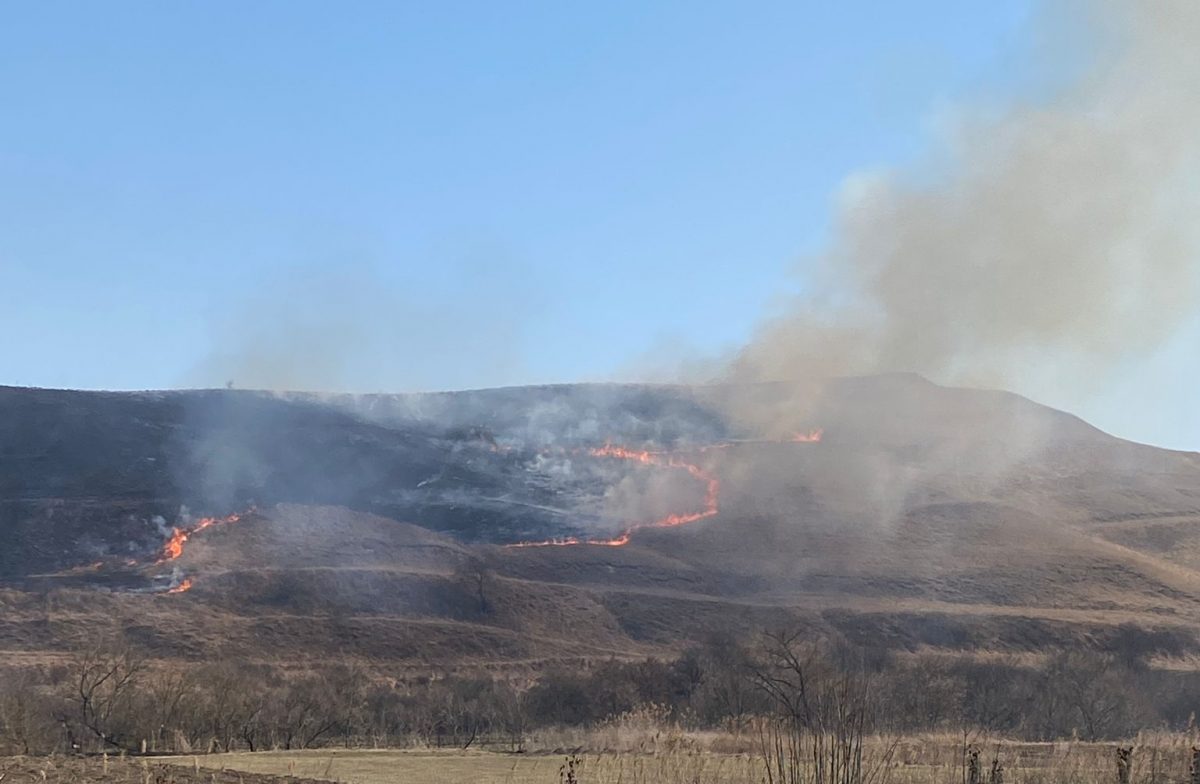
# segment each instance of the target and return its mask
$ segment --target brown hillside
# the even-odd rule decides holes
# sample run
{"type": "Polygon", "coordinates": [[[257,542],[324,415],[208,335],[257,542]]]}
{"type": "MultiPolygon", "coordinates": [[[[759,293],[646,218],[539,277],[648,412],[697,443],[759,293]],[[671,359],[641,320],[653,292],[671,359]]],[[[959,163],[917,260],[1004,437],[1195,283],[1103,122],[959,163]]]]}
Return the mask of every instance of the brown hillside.
{"type": "MultiPolygon", "coordinates": [[[[351,504],[265,503],[239,521],[198,531],[176,561],[154,565],[153,551],[122,559],[102,554],[101,564],[11,576],[1,596],[0,647],[25,660],[51,657],[115,622],[156,656],[191,660],[223,656],[309,665],[335,657],[406,671],[482,667],[524,670],[559,662],[667,653],[721,628],[744,631],[784,623],[801,623],[899,649],[1039,651],[1049,646],[1106,646],[1133,633],[1164,655],[1195,653],[1200,641],[1200,465],[1197,455],[1160,450],[1115,439],[1077,419],[1008,394],[941,388],[916,377],[897,376],[796,386],[631,389],[631,397],[679,430],[666,443],[639,441],[720,480],[718,513],[681,527],[637,529],[626,546],[506,547],[432,531],[419,506],[407,522],[346,507],[373,505],[354,495],[351,504]],[[823,429],[820,443],[791,442],[788,433],[823,429]],[[162,590],[192,580],[186,593],[164,594],[162,590]]],[[[566,518],[567,532],[589,531],[583,511],[602,510],[595,531],[610,536],[621,512],[695,511],[703,506],[704,485],[678,470],[511,445],[524,430],[513,390],[440,400],[447,422],[476,417],[490,433],[485,443],[430,440],[461,473],[460,485],[438,497],[437,521],[465,510],[486,526],[488,508],[505,508],[504,525],[520,529],[522,508],[566,518]],[[474,475],[487,486],[474,498],[465,490],[474,475]]],[[[543,425],[547,402],[637,431],[649,420],[622,414],[620,388],[575,392],[532,389],[543,425]]],[[[406,435],[405,445],[431,464],[373,492],[425,492],[446,474],[423,443],[406,435]]],[[[373,400],[372,440],[392,426],[373,400]]]]}

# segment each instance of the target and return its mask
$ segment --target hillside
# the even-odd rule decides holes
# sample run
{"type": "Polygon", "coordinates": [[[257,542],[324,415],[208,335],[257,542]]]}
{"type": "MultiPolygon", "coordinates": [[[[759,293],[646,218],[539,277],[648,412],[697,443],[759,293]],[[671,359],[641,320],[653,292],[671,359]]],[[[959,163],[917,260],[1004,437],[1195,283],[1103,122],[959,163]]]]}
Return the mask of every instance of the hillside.
{"type": "Polygon", "coordinates": [[[402,396],[323,397],[231,391],[100,393],[0,388],[0,647],[18,659],[41,660],[115,622],[161,658],[198,659],[218,655],[306,664],[332,655],[395,668],[540,668],[554,662],[667,652],[721,630],[800,622],[899,649],[1034,651],[1053,645],[1109,646],[1133,636],[1164,655],[1191,654],[1200,643],[1200,456],[1121,442],[1077,419],[1010,394],[939,387],[915,376],[885,376],[806,384],[700,387],[583,385],[402,396]],[[624,545],[504,546],[565,537],[624,545]],[[188,533],[175,559],[163,553],[174,529],[188,533]]]}

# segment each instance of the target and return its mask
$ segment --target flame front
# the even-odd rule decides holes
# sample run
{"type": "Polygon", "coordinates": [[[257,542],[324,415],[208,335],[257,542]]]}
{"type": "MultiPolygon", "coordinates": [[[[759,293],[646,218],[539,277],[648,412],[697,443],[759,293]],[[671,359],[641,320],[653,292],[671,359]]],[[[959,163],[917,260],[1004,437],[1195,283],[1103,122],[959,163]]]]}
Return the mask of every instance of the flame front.
{"type": "Polygon", "coordinates": [[[184,593],[190,590],[193,586],[193,580],[190,578],[184,578],[179,584],[168,589],[165,593],[170,594],[175,594],[184,593]]]}
{"type": "MultiPolygon", "coordinates": [[[[185,546],[191,536],[213,526],[233,523],[239,521],[247,512],[230,514],[224,517],[204,517],[187,527],[173,527],[171,535],[164,544],[155,563],[161,564],[173,561],[181,557],[185,546]]],[[[167,589],[165,594],[176,594],[188,592],[194,586],[194,580],[189,577],[185,577],[177,584],[167,589]]]]}
{"type": "MultiPolygon", "coordinates": [[[[568,537],[535,542],[523,542],[506,545],[507,548],[562,547],[581,545],[620,547],[629,543],[633,532],[646,528],[678,527],[714,516],[719,512],[720,480],[696,464],[685,461],[676,454],[664,451],[639,450],[607,443],[603,446],[587,450],[587,454],[595,457],[628,460],[641,464],[683,470],[706,487],[702,510],[688,513],[673,513],[650,522],[630,525],[614,538],[590,538],[568,537]]],[[[740,444],[759,443],[781,443],[777,441],[748,440],[728,441],[696,447],[692,451],[701,453],[730,448],[740,444]]],[[[820,427],[804,432],[797,432],[783,442],[800,443],[820,443],[824,434],[820,427]]]]}
{"type": "Polygon", "coordinates": [[[164,545],[157,561],[160,564],[178,559],[183,554],[184,546],[192,535],[215,525],[233,523],[241,519],[244,513],[237,513],[222,517],[210,517],[202,518],[193,525],[186,528],[174,527],[171,536],[164,545]]]}
{"type": "Polygon", "coordinates": [[[535,542],[526,542],[507,545],[511,548],[516,548],[584,545],[618,547],[628,544],[634,531],[645,528],[677,527],[716,515],[719,510],[720,481],[697,465],[665,452],[637,450],[608,443],[601,447],[588,449],[587,453],[593,457],[623,459],[641,464],[683,470],[705,485],[704,505],[701,510],[689,513],[673,513],[650,522],[631,525],[614,538],[585,538],[571,537],[535,542]]]}
{"type": "Polygon", "coordinates": [[[598,542],[589,539],[589,543],[602,543],[617,547],[627,544],[633,531],[642,528],[674,527],[683,525],[716,515],[719,509],[720,482],[716,477],[708,473],[696,464],[687,462],[676,456],[661,452],[631,450],[623,447],[607,444],[603,447],[588,450],[591,455],[599,457],[610,457],[633,461],[643,464],[684,470],[695,479],[703,483],[706,488],[702,510],[690,513],[673,513],[648,523],[634,525],[628,528],[617,538],[598,542]]]}

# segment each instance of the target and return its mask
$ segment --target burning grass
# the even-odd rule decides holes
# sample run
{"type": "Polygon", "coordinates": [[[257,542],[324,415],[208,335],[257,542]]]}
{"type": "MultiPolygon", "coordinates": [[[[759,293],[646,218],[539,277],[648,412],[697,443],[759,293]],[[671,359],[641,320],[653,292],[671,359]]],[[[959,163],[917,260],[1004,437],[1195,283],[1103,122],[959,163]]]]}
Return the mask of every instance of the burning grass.
{"type": "Polygon", "coordinates": [[[512,548],[585,545],[619,547],[629,543],[634,532],[643,528],[676,527],[714,516],[719,512],[720,481],[697,464],[687,462],[671,453],[637,450],[608,443],[601,447],[587,450],[587,454],[599,458],[611,458],[628,461],[645,466],[683,470],[694,479],[703,484],[705,490],[702,508],[691,512],[672,512],[650,522],[632,523],[616,536],[609,538],[585,538],[573,537],[559,538],[536,542],[522,542],[508,545],[512,548]]]}
{"type": "MultiPolygon", "coordinates": [[[[569,537],[530,542],[510,543],[509,548],[560,547],[583,545],[621,547],[629,543],[634,532],[648,528],[671,528],[690,524],[719,514],[720,480],[712,473],[698,464],[685,460],[681,453],[636,449],[607,442],[604,446],[588,449],[585,454],[598,458],[609,458],[627,461],[646,466],[683,471],[704,488],[702,505],[692,511],[670,512],[654,520],[631,523],[615,537],[569,537]]],[[[699,446],[693,450],[699,453],[729,448],[741,443],[781,443],[816,444],[822,440],[823,430],[818,428],[804,432],[796,432],[783,441],[727,441],[699,446]]]]}

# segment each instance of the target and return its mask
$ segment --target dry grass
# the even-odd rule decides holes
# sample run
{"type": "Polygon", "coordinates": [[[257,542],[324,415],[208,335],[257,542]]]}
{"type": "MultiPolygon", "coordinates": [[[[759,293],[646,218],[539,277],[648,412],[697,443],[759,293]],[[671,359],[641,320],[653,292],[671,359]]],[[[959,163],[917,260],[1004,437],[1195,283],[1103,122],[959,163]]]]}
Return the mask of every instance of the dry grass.
{"type": "Polygon", "coordinates": [[[186,765],[158,759],[109,757],[0,757],[0,782],[6,784],[272,784],[318,784],[318,782],[295,779],[286,779],[273,775],[258,775],[236,771],[213,771],[191,762],[186,765]]]}
{"type": "MultiPolygon", "coordinates": [[[[316,750],[300,752],[235,753],[199,758],[202,767],[321,779],[356,784],[446,784],[450,782],[469,782],[473,784],[557,784],[566,756],[557,754],[514,755],[481,751],[388,751],[316,750]]],[[[579,780],[585,784],[684,784],[730,784],[759,781],[761,768],[756,759],[742,755],[723,755],[697,751],[659,754],[579,754],[579,780]]]]}
{"type": "MultiPolygon", "coordinates": [[[[454,781],[475,784],[558,784],[561,768],[569,756],[576,756],[579,784],[757,784],[764,780],[762,763],[751,753],[727,753],[715,749],[745,745],[745,739],[683,735],[672,745],[663,737],[636,742],[633,735],[622,736],[612,730],[592,738],[603,745],[638,745],[635,750],[515,755],[481,750],[325,750],[221,754],[197,758],[201,767],[363,784],[446,784],[454,781]]],[[[994,759],[1002,766],[1004,784],[1116,784],[1115,744],[1057,743],[1017,743],[969,737],[945,735],[901,739],[874,738],[866,753],[883,757],[883,749],[895,749],[888,764],[875,775],[874,784],[962,784],[964,777],[962,761],[964,742],[980,747],[985,779],[994,759]]],[[[1134,746],[1132,784],[1180,784],[1186,780],[1189,755],[1194,739],[1183,735],[1146,734],[1126,745],[1134,746]]],[[[195,764],[189,757],[182,764],[195,764]]]]}
{"type": "MultiPolygon", "coordinates": [[[[30,784],[300,784],[324,781],[354,784],[452,784],[558,784],[567,753],[508,754],[483,750],[328,750],[240,753],[166,759],[0,758],[0,782],[30,784]]],[[[962,736],[945,735],[903,738],[899,741],[875,738],[868,753],[877,754],[884,748],[894,749],[890,764],[873,780],[873,784],[959,784],[963,783],[962,752],[964,741],[980,748],[985,778],[994,758],[1003,766],[1005,784],[1116,784],[1115,744],[1057,743],[1017,743],[962,736]]],[[[675,747],[643,738],[641,751],[590,751],[576,756],[579,784],[759,784],[763,779],[762,764],[751,754],[720,751],[744,742],[738,739],[684,735],[675,747]]],[[[1124,745],[1134,746],[1131,784],[1184,784],[1191,749],[1197,738],[1183,735],[1146,734],[1124,745]]],[[[636,741],[628,726],[621,743],[636,741]]],[[[594,739],[611,743],[612,734],[594,739]]]]}

